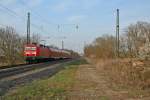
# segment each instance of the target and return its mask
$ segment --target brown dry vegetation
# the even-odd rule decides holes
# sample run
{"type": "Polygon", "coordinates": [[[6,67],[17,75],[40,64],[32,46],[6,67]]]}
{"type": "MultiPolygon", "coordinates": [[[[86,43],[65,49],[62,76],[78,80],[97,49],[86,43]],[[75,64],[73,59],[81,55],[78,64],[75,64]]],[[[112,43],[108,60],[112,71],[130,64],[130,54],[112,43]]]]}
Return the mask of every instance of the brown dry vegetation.
{"type": "Polygon", "coordinates": [[[150,62],[148,62],[133,60],[132,61],[128,59],[115,60],[109,59],[107,60],[95,60],[91,62],[93,62],[97,64],[98,65],[96,65],[98,69],[103,70],[107,75],[108,76],[110,77],[111,81],[124,86],[127,86],[139,89],[146,89],[150,88],[150,77],[149,72],[150,74],[150,68],[149,66],[150,62]]]}
{"type": "Polygon", "coordinates": [[[132,93],[138,93],[141,91],[147,91],[143,93],[145,94],[143,95],[150,95],[150,60],[149,62],[150,54],[150,23],[144,22],[138,22],[135,24],[133,24],[129,26],[125,29],[125,34],[121,35],[120,44],[120,52],[119,50],[120,55],[119,58],[116,58],[116,52],[115,54],[116,49],[115,42],[115,37],[109,35],[98,38],[91,44],[86,46],[84,50],[85,52],[85,56],[89,58],[93,62],[91,63],[96,64],[97,68],[98,69],[106,74],[109,78],[111,85],[115,85],[119,88],[121,87],[133,90],[132,93]]]}

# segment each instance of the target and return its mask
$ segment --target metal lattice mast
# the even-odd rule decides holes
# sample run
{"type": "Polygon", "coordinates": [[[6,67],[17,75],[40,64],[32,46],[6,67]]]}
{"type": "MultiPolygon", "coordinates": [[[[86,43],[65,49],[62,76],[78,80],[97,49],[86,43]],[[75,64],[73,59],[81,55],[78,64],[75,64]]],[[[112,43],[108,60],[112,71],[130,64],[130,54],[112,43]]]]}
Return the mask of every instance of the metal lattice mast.
{"type": "Polygon", "coordinates": [[[27,44],[30,44],[30,13],[28,12],[27,18],[28,16],[27,23],[27,44]]]}
{"type": "Polygon", "coordinates": [[[119,49],[120,45],[119,40],[119,30],[120,32],[119,27],[120,27],[119,24],[119,9],[117,9],[116,24],[116,53],[118,58],[119,56],[119,49]]]}

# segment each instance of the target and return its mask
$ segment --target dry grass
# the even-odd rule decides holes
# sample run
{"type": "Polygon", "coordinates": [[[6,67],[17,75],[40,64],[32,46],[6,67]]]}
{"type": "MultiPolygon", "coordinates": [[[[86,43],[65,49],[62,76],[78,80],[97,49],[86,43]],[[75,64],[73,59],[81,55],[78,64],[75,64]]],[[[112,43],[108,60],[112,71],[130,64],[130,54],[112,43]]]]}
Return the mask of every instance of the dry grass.
{"type": "MultiPolygon", "coordinates": [[[[150,62],[148,61],[140,61],[136,59],[125,59],[119,60],[121,59],[115,60],[110,59],[104,60],[100,59],[102,60],[92,60],[92,63],[96,64],[98,70],[104,72],[107,77],[108,75],[109,80],[111,84],[111,86],[115,84],[118,88],[122,87],[124,88],[133,90],[137,91],[150,91],[150,62]]],[[[148,93],[144,95],[150,95],[149,93],[148,93]]]]}

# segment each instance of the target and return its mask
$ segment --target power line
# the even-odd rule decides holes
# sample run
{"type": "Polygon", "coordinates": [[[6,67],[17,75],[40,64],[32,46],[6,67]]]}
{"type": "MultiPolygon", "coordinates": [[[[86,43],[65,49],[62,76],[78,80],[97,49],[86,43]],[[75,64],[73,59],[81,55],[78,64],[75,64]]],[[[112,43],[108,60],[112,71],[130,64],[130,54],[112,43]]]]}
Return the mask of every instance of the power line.
{"type": "Polygon", "coordinates": [[[33,11],[29,6],[28,7],[24,1],[20,0],[20,3],[24,5],[22,6],[25,6],[27,9],[32,11],[34,15],[35,15],[40,18],[43,22],[49,24],[50,25],[54,24],[52,25],[57,25],[57,24],[50,22],[47,20],[45,19],[47,18],[45,18],[39,14],[40,13],[33,11]]]}
{"type": "Polygon", "coordinates": [[[21,18],[23,17],[19,15],[14,11],[8,8],[1,4],[0,3],[0,7],[6,10],[12,14],[16,16],[14,17],[18,17],[24,20],[26,19],[21,18]]]}
{"type": "Polygon", "coordinates": [[[77,30],[79,26],[75,24],[57,24],[53,23],[48,20],[45,20],[47,19],[42,16],[40,15],[42,14],[38,14],[40,13],[33,11],[34,10],[30,9],[29,5],[28,7],[25,2],[21,0],[20,1],[20,3],[24,5],[27,9],[31,10],[33,13],[34,14],[42,20],[43,22],[49,24],[50,25],[54,24],[52,25],[56,25],[56,28],[57,26],[59,30],[60,26],[75,26],[75,27],[77,30]]]}
{"type": "MultiPolygon", "coordinates": [[[[26,21],[26,17],[25,19],[23,16],[21,16],[14,11],[10,9],[9,8],[4,6],[5,5],[0,4],[0,7],[6,10],[10,13],[14,15],[15,17],[19,17],[21,19],[25,22],[26,21]]],[[[32,27],[33,27],[43,32],[46,32],[47,34],[47,32],[43,30],[39,27],[36,25],[32,23],[31,22],[32,27]]]]}
{"type": "MultiPolygon", "coordinates": [[[[8,11],[6,12],[10,12],[7,14],[10,14],[10,13],[14,15],[14,16],[19,18],[23,21],[26,22],[26,17],[21,16],[17,13],[11,9],[1,4],[0,3],[0,7],[6,10],[8,11]]],[[[50,25],[51,25],[53,24],[48,21],[44,19],[46,18],[44,18],[38,13],[33,12],[33,14],[34,14],[43,20],[42,22],[44,22],[50,25]]],[[[37,29],[38,30],[42,31],[40,32],[49,33],[43,29],[39,26],[31,22],[31,26],[37,29]]],[[[58,27],[58,25],[60,29],[60,26],[64,26],[64,25],[67,26],[72,26],[70,25],[76,26],[76,29],[78,25],[74,24],[56,24],[52,23],[57,26],[55,27],[58,27]]],[[[21,2],[23,5],[24,3],[24,7],[26,5],[22,0],[21,2]]],[[[29,8],[27,5],[26,7],[29,9],[29,8]]],[[[30,10],[32,10],[31,8],[30,10]]],[[[11,16],[12,16],[13,15],[11,15],[11,16]]]]}

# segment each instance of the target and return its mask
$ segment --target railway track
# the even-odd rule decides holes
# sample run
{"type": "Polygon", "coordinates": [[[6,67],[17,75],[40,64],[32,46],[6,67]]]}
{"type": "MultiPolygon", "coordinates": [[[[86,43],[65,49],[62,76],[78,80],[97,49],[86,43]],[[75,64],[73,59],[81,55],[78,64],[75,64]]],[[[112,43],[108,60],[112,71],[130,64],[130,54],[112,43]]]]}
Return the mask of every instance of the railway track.
{"type": "Polygon", "coordinates": [[[72,62],[78,59],[64,59],[66,60],[61,60],[49,62],[37,64],[28,65],[18,66],[14,68],[8,68],[0,70],[0,97],[4,95],[6,93],[12,88],[24,84],[32,82],[34,80],[36,80],[50,77],[51,76],[63,69],[65,65],[63,64],[67,64],[72,62]]]}
{"type": "Polygon", "coordinates": [[[0,70],[0,80],[7,77],[19,74],[27,72],[32,70],[41,69],[39,68],[47,67],[54,64],[63,62],[68,61],[71,59],[66,59],[64,60],[57,60],[49,62],[34,64],[23,64],[15,66],[11,67],[13,68],[9,67],[1,69],[0,70]]]}
{"type": "Polygon", "coordinates": [[[4,66],[0,66],[0,70],[10,68],[14,68],[19,66],[28,65],[30,64],[18,64],[16,65],[4,66]]]}

